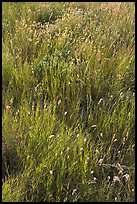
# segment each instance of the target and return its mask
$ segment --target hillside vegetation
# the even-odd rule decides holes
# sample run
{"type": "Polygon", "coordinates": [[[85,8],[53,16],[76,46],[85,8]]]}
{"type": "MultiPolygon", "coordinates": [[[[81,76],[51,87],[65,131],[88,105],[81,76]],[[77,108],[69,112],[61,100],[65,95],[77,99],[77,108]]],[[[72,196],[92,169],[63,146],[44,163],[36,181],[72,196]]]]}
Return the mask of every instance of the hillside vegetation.
{"type": "Polygon", "coordinates": [[[2,9],[2,198],[3,202],[91,202],[110,202],[115,201],[124,202],[135,201],[135,85],[135,4],[131,2],[65,2],[2,2],[2,9]]]}

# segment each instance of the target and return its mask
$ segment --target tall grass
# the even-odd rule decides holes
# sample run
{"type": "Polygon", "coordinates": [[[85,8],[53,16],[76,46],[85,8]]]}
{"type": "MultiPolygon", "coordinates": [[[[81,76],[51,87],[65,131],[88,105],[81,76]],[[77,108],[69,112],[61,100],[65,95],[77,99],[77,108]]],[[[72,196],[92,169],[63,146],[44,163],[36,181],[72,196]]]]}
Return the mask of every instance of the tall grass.
{"type": "Polygon", "coordinates": [[[135,3],[119,2],[103,3],[53,2],[49,3],[35,2],[2,2],[2,9],[2,123],[2,183],[2,196],[3,202],[41,202],[45,201],[50,202],[54,201],[65,202],[84,202],[117,201],[122,202],[135,201],[135,120],[134,116],[135,108],[135,55],[134,51],[135,45],[135,3]]]}

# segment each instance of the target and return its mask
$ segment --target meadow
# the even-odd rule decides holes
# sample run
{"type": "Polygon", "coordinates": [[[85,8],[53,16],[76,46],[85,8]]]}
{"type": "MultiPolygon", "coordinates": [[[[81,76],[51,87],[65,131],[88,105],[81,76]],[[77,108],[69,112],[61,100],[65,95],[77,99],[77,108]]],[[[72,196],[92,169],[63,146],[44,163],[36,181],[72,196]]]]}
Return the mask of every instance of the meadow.
{"type": "Polygon", "coordinates": [[[131,2],[47,2],[2,2],[2,9],[2,202],[9,202],[119,202],[135,202],[135,4],[131,2]]]}

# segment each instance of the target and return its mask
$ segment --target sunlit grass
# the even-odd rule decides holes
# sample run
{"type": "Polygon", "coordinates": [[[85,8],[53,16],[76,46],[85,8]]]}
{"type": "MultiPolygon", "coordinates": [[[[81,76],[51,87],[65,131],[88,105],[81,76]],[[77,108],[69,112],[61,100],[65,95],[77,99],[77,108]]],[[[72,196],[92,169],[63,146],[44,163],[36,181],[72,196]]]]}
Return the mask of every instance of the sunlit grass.
{"type": "Polygon", "coordinates": [[[2,177],[3,181],[2,190],[2,198],[4,202],[41,202],[45,201],[50,202],[75,202],[97,202],[104,201],[108,202],[117,201],[122,202],[135,201],[135,124],[134,114],[135,110],[135,55],[134,51],[135,45],[135,10],[134,3],[118,2],[84,2],[55,3],[29,2],[2,2],[2,113],[3,141],[2,154],[2,177]]]}

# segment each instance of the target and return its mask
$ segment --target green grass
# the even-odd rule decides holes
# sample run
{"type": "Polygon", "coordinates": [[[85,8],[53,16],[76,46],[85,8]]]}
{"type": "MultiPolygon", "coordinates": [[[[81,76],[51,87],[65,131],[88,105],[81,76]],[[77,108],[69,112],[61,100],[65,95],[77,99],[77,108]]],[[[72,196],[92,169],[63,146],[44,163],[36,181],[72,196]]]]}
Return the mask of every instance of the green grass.
{"type": "Polygon", "coordinates": [[[124,2],[118,3],[113,2],[109,3],[91,2],[86,3],[75,2],[65,3],[53,2],[49,3],[35,2],[2,2],[2,135],[2,182],[2,202],[67,202],[98,202],[102,201],[109,202],[115,201],[124,202],[135,201],[135,86],[135,3],[124,2]]]}

